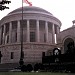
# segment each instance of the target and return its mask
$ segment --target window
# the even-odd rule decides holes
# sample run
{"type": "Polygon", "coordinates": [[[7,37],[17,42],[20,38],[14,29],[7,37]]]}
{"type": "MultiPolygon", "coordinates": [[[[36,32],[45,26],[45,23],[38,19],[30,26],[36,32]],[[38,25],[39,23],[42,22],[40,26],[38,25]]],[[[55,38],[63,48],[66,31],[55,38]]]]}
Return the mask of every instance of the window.
{"type": "Polygon", "coordinates": [[[22,26],[19,28],[23,28],[22,27],[25,28],[27,27],[27,20],[22,20],[24,21],[20,20],[20,26],[22,26]]]}
{"type": "Polygon", "coordinates": [[[9,31],[9,23],[6,23],[6,35],[9,31]]]}
{"type": "Polygon", "coordinates": [[[9,43],[9,35],[7,35],[7,43],[9,43]]]}
{"type": "Polygon", "coordinates": [[[46,42],[46,35],[44,33],[44,42],[46,42]]]}
{"type": "Polygon", "coordinates": [[[24,31],[23,36],[23,42],[26,42],[26,35],[24,31]]]}
{"type": "Polygon", "coordinates": [[[13,31],[15,29],[17,29],[17,21],[12,21],[12,27],[13,31]]]}
{"type": "Polygon", "coordinates": [[[11,52],[11,59],[15,58],[14,57],[14,52],[11,52]]]}
{"type": "Polygon", "coordinates": [[[30,42],[35,42],[35,32],[30,32],[30,42]]]}
{"type": "Polygon", "coordinates": [[[17,41],[17,32],[12,32],[12,43],[18,42],[17,41]]]}
{"type": "Polygon", "coordinates": [[[42,52],[42,57],[46,56],[45,55],[45,52],[42,52]]]}
{"type": "Polygon", "coordinates": [[[36,28],[36,20],[32,20],[28,21],[30,22],[30,29],[32,29],[36,28]]]}
{"type": "Polygon", "coordinates": [[[17,33],[15,33],[15,42],[17,42],[17,33]]]}

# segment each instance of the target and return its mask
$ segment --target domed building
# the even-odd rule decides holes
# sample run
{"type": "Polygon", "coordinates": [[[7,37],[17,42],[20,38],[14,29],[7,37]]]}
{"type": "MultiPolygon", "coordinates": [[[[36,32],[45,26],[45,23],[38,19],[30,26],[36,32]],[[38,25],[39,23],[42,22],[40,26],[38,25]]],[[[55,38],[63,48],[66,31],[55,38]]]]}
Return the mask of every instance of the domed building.
{"type": "Polygon", "coordinates": [[[55,46],[55,40],[58,40],[55,37],[55,33],[57,37],[57,34],[59,34],[61,25],[61,21],[54,16],[49,12],[41,8],[32,6],[31,7],[29,6],[25,6],[27,7],[23,7],[23,22],[22,19],[22,8],[19,8],[11,12],[6,16],[1,19],[0,22],[0,52],[2,55],[1,60],[0,58],[0,63],[3,64],[14,63],[12,64],[18,63],[20,59],[21,47],[21,38],[22,40],[21,31],[21,27],[23,27],[23,45],[24,59],[24,63],[28,64],[29,62],[30,64],[41,63],[42,61],[42,56],[45,55],[52,54],[52,50],[55,46]]]}

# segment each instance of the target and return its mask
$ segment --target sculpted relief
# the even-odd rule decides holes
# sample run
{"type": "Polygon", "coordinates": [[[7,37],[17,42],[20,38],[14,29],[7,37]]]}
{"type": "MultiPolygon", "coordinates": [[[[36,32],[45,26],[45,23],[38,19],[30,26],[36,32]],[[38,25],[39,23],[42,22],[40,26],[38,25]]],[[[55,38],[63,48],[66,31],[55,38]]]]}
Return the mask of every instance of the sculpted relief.
{"type": "MultiPolygon", "coordinates": [[[[28,44],[30,45],[23,45],[23,49],[46,49],[46,50],[50,48],[50,46],[46,45],[40,45],[36,44],[38,45],[34,44],[35,45],[32,44],[28,44]]],[[[16,50],[20,50],[21,46],[19,45],[10,45],[6,46],[0,47],[0,51],[7,51],[16,50]]]]}

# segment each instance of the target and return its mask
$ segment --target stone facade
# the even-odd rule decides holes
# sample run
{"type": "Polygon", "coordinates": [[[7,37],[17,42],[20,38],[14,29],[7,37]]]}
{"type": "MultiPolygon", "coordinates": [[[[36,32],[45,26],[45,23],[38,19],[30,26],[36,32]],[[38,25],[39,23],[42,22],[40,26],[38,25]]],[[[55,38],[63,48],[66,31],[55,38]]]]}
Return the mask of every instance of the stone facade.
{"type": "Polygon", "coordinates": [[[41,63],[42,61],[42,53],[45,52],[45,55],[48,55],[48,52],[52,53],[52,50],[55,46],[56,48],[55,41],[55,35],[56,33],[56,37],[60,32],[61,22],[49,12],[41,8],[35,7],[31,6],[33,7],[24,7],[23,10],[23,22],[22,19],[22,8],[19,8],[11,12],[6,16],[0,20],[0,50],[2,55],[3,55],[1,59],[1,63],[3,64],[4,63],[18,63],[20,59],[21,39],[22,35],[21,37],[21,27],[23,27],[23,44],[24,58],[24,62],[27,63],[41,63]]]}
{"type": "MultiPolygon", "coordinates": [[[[27,43],[29,44],[23,44],[24,60],[24,62],[27,63],[38,63],[36,62],[41,63],[42,61],[42,52],[45,52],[45,56],[46,55],[50,54],[46,52],[48,52],[48,49],[52,54],[52,49],[56,46],[52,45],[44,44],[40,44],[34,43],[36,44],[31,44],[27,43]]],[[[5,45],[0,47],[0,50],[2,54],[3,55],[1,59],[1,63],[18,63],[20,59],[20,53],[21,49],[20,51],[21,47],[20,49],[21,45],[19,44],[13,44],[11,45],[5,45]],[[11,52],[15,53],[12,55],[14,55],[12,60],[11,58],[11,52]]]]}
{"type": "Polygon", "coordinates": [[[70,42],[74,42],[75,44],[75,26],[73,26],[69,28],[60,32],[61,33],[57,34],[57,46],[60,46],[58,47],[62,49],[62,53],[66,52],[63,50],[67,50],[67,46],[70,42]],[[66,47],[66,48],[65,49],[65,47],[66,47]]]}

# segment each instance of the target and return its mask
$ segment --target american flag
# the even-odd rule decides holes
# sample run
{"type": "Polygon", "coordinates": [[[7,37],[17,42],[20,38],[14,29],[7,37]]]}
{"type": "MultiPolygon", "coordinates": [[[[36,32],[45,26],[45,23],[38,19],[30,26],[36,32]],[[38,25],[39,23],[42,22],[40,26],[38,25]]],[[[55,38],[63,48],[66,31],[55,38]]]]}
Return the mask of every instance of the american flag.
{"type": "Polygon", "coordinates": [[[24,3],[25,1],[25,3],[30,5],[28,6],[32,6],[32,3],[27,0],[23,0],[24,3]]]}

